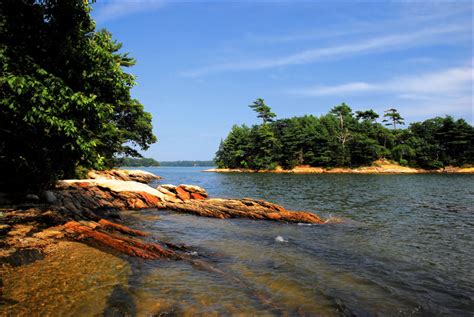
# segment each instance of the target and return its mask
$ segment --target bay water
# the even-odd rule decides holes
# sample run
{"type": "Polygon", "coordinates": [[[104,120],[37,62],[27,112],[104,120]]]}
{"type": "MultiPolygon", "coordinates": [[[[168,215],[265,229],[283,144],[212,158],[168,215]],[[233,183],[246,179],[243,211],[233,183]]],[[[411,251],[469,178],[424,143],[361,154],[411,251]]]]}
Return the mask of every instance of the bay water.
{"type": "MultiPolygon", "coordinates": [[[[253,173],[204,173],[202,168],[163,168],[146,169],[164,178],[158,183],[193,184],[206,188],[211,197],[243,198],[248,197],[263,199],[280,204],[288,209],[314,212],[324,218],[339,220],[327,225],[299,225],[241,219],[220,220],[170,212],[152,212],[160,217],[155,221],[143,221],[140,216],[130,217],[131,224],[151,232],[161,239],[191,247],[196,258],[201,259],[221,273],[204,269],[188,263],[136,263],[129,290],[138,304],[141,296],[162,300],[164,311],[195,314],[300,315],[356,315],[361,316],[384,315],[415,316],[435,315],[470,316],[474,313],[474,175],[417,174],[413,175],[341,175],[315,174],[310,175],[253,173]]],[[[137,305],[137,311],[148,312],[137,305]]]]}
{"type": "Polygon", "coordinates": [[[157,184],[193,184],[205,188],[212,197],[264,199],[281,205],[288,209],[313,212],[325,219],[331,219],[330,223],[322,225],[289,224],[245,219],[218,219],[201,217],[164,210],[123,211],[124,225],[151,233],[149,240],[164,241],[186,246],[188,260],[177,261],[165,259],[149,261],[71,244],[66,254],[59,254],[12,271],[4,282],[9,301],[0,304],[0,315],[49,316],[218,316],[236,315],[253,316],[473,316],[474,310],[474,175],[432,174],[401,175],[317,174],[308,175],[253,173],[204,173],[202,168],[158,167],[144,169],[163,177],[157,184]]]}

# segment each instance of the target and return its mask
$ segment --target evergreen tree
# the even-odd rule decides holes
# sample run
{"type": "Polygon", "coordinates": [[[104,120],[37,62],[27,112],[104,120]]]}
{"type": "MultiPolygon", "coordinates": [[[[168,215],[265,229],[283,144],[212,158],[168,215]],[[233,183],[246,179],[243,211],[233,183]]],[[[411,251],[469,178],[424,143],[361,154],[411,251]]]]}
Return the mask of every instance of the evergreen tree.
{"type": "Polygon", "coordinates": [[[270,126],[266,124],[263,124],[259,126],[252,126],[250,138],[251,136],[252,147],[250,151],[250,158],[251,158],[248,162],[248,167],[252,169],[259,170],[271,170],[276,168],[279,160],[278,156],[280,148],[278,139],[275,136],[270,126]]]}
{"type": "Polygon", "coordinates": [[[239,168],[248,168],[250,163],[249,156],[253,145],[251,138],[251,129],[244,125],[242,126],[233,125],[231,131],[220,147],[216,155],[215,161],[218,167],[239,168]]]}
{"type": "Polygon", "coordinates": [[[272,122],[274,117],[276,117],[275,113],[272,112],[270,107],[265,104],[264,99],[260,98],[257,99],[257,100],[253,102],[254,103],[248,106],[253,109],[258,115],[256,116],[262,119],[264,124],[270,122],[272,122]]]}
{"type": "Polygon", "coordinates": [[[386,125],[389,126],[391,125],[394,128],[392,129],[396,129],[396,124],[403,125],[405,124],[403,120],[405,119],[401,117],[401,116],[396,109],[392,108],[387,110],[386,109],[384,116],[387,119],[385,119],[381,122],[386,122],[386,125]]]}
{"type": "MultiPolygon", "coordinates": [[[[427,168],[438,168],[449,165],[457,166],[474,164],[474,128],[463,120],[455,120],[451,117],[429,119],[422,122],[413,123],[406,129],[395,129],[402,119],[399,115],[386,117],[393,118],[389,124],[394,129],[389,129],[376,122],[377,114],[371,110],[365,111],[357,111],[354,118],[351,108],[344,103],[335,107],[326,115],[320,117],[308,116],[280,119],[274,122],[265,122],[250,129],[244,126],[234,127],[220,147],[216,157],[219,167],[262,169],[270,169],[280,166],[289,169],[302,164],[313,166],[327,167],[344,166],[352,167],[368,165],[379,158],[388,158],[396,161],[403,165],[427,168]]],[[[391,110],[390,114],[397,113],[391,110]]]]}
{"type": "Polygon", "coordinates": [[[370,110],[364,111],[356,111],[356,119],[361,120],[365,120],[376,123],[375,122],[379,116],[376,112],[371,109],[370,110]]]}
{"type": "Polygon", "coordinates": [[[351,133],[349,129],[349,126],[352,120],[352,109],[344,103],[340,105],[336,106],[332,109],[331,109],[330,113],[334,115],[338,118],[339,126],[338,125],[337,139],[340,141],[341,149],[337,164],[340,165],[345,165],[348,159],[348,153],[347,149],[346,144],[351,137],[351,133]]]}

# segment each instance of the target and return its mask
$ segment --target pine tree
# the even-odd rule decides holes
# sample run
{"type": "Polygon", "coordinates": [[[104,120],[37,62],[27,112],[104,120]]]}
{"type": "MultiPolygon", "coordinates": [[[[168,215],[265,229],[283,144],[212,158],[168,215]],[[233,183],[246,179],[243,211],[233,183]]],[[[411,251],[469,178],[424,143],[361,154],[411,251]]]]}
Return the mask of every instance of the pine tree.
{"type": "Polygon", "coordinates": [[[405,119],[401,117],[401,116],[396,109],[392,108],[387,110],[386,109],[384,116],[384,117],[388,119],[384,119],[382,122],[386,122],[386,126],[390,126],[391,125],[395,130],[397,124],[402,125],[404,125],[405,124],[403,120],[405,119]]]}
{"type": "Polygon", "coordinates": [[[271,122],[274,120],[272,119],[276,117],[276,114],[272,112],[270,107],[265,104],[264,99],[260,98],[257,99],[257,100],[253,102],[254,103],[248,106],[253,109],[258,115],[256,116],[262,119],[264,124],[267,123],[271,122]]]}

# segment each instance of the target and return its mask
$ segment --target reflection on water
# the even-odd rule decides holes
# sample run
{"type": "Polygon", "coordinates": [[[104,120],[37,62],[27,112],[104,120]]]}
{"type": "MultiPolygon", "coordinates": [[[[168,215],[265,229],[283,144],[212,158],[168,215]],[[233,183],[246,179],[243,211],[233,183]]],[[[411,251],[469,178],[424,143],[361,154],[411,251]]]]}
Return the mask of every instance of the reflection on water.
{"type": "MultiPolygon", "coordinates": [[[[173,315],[321,315],[325,316],[358,315],[388,315],[411,316],[442,315],[471,316],[474,309],[473,248],[474,211],[472,205],[474,198],[474,177],[469,175],[321,175],[219,174],[199,173],[198,169],[180,168],[161,168],[149,170],[165,177],[163,183],[190,183],[206,187],[212,196],[261,198],[276,202],[292,209],[313,211],[323,216],[343,219],[343,223],[334,223],[321,226],[301,226],[241,219],[223,220],[162,211],[124,213],[128,226],[151,232],[156,238],[191,247],[190,260],[177,262],[168,260],[148,261],[128,259],[129,266],[123,266],[123,261],[109,255],[100,257],[90,270],[91,277],[82,282],[89,288],[68,288],[64,283],[63,290],[38,293],[31,302],[44,303],[57,301],[62,305],[49,305],[43,309],[54,315],[93,315],[98,313],[112,316],[123,310],[130,316],[173,315]]],[[[36,291],[35,285],[52,276],[62,283],[67,280],[64,266],[56,265],[55,269],[32,280],[16,277],[15,286],[36,291]]],[[[19,300],[24,297],[14,295],[10,298],[19,300]]]]}

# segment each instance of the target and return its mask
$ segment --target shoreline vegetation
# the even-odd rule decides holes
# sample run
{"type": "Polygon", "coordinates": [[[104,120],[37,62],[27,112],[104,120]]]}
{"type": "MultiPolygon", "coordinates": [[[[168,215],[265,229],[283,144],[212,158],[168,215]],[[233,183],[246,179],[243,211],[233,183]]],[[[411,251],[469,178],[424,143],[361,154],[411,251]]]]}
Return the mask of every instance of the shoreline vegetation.
{"type": "Polygon", "coordinates": [[[161,161],[159,162],[161,167],[210,167],[215,166],[215,163],[212,161],[191,160],[180,160],[178,161],[161,161]]]}
{"type": "Polygon", "coordinates": [[[395,162],[385,160],[378,160],[370,166],[366,166],[354,168],[342,167],[329,168],[319,167],[312,167],[308,165],[298,165],[291,169],[285,169],[278,167],[272,170],[258,170],[238,168],[214,168],[205,170],[202,172],[233,173],[264,173],[297,174],[431,174],[474,174],[474,167],[458,167],[448,166],[444,168],[433,170],[403,166],[395,162]]]}
{"type": "Polygon", "coordinates": [[[474,167],[474,127],[462,119],[455,119],[451,116],[431,118],[421,122],[412,122],[407,128],[401,129],[405,122],[396,109],[392,108],[384,111],[382,123],[377,122],[379,115],[371,109],[364,111],[353,111],[347,104],[343,103],[334,107],[326,114],[318,117],[311,115],[279,119],[260,97],[250,106],[264,122],[250,127],[246,125],[234,125],[226,138],[222,140],[215,157],[217,167],[216,171],[272,171],[278,173],[398,173],[459,172],[470,171],[464,167],[474,167]]]}

